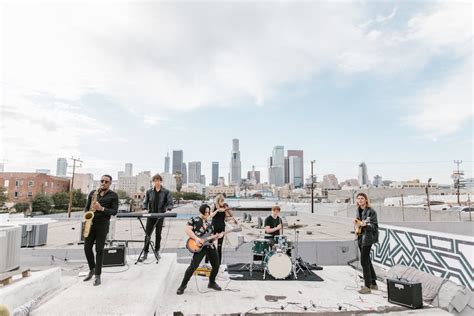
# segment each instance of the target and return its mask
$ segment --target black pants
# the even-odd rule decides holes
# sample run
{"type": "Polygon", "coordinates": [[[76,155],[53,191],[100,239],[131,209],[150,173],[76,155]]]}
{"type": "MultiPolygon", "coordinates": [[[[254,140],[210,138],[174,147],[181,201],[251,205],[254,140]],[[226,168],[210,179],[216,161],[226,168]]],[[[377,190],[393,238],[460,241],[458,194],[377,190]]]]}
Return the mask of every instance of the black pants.
{"type": "MultiPolygon", "coordinates": [[[[219,262],[219,266],[222,262],[222,257],[223,245],[224,237],[217,239],[217,250],[219,262]]],[[[206,256],[205,261],[205,263],[208,263],[209,261],[209,256],[206,256]]],[[[215,232],[218,233],[220,232],[215,232]]]]}
{"type": "Polygon", "coordinates": [[[103,251],[106,239],[109,229],[110,222],[108,221],[93,222],[89,235],[84,242],[84,250],[88,263],[90,271],[91,270],[95,269],[95,275],[99,275],[101,274],[103,259],[103,251]],[[96,258],[94,259],[93,247],[95,241],[96,258]]]}
{"type": "Polygon", "coordinates": [[[205,256],[209,258],[212,268],[211,273],[209,279],[209,283],[214,283],[219,269],[219,260],[217,250],[206,245],[199,253],[194,253],[191,263],[185,272],[184,277],[182,281],[181,286],[182,287],[186,286],[192,276],[194,272],[199,266],[200,263],[205,256]]]}
{"type": "MultiPolygon", "coordinates": [[[[155,240],[155,247],[157,252],[160,250],[161,236],[162,229],[164,220],[164,218],[148,218],[146,224],[146,233],[150,238],[151,239],[151,235],[153,232],[155,223],[156,223],[155,240]]],[[[147,254],[149,250],[149,238],[148,240],[146,236],[145,239],[145,245],[144,250],[147,254]]]]}
{"type": "Polygon", "coordinates": [[[362,246],[359,242],[360,256],[360,260],[363,272],[365,286],[370,287],[370,285],[376,285],[376,275],[370,257],[371,245],[367,246],[362,246]]]}

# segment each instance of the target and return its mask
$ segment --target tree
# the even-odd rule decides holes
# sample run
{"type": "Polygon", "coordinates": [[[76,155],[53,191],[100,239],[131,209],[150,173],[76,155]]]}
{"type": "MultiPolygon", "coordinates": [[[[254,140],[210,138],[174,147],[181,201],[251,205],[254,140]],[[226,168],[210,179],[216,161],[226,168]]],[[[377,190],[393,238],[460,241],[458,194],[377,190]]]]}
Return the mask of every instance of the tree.
{"type": "Polygon", "coordinates": [[[35,212],[41,212],[45,214],[49,214],[51,211],[52,202],[53,202],[51,198],[45,195],[40,193],[33,199],[32,204],[32,211],[35,212]]]}
{"type": "Polygon", "coordinates": [[[118,196],[119,199],[128,199],[129,197],[127,192],[123,190],[118,189],[117,191],[116,189],[116,192],[118,196]]]}
{"type": "Polygon", "coordinates": [[[2,186],[0,188],[0,207],[3,207],[8,198],[7,194],[6,193],[6,188],[2,186]]]}
{"type": "Polygon", "coordinates": [[[175,177],[174,175],[176,182],[176,186],[177,192],[181,192],[182,187],[183,183],[182,175],[180,171],[176,172],[175,177]]]}
{"type": "Polygon", "coordinates": [[[19,213],[23,213],[29,210],[29,203],[23,202],[19,202],[14,205],[15,210],[19,213]]]}
{"type": "Polygon", "coordinates": [[[140,190],[142,193],[146,191],[144,190],[146,190],[144,186],[142,186],[141,185],[140,190]]]}
{"type": "Polygon", "coordinates": [[[67,209],[67,208],[69,201],[69,196],[67,192],[57,192],[51,196],[54,204],[54,208],[57,209],[67,209]]]}
{"type": "Polygon", "coordinates": [[[78,207],[82,208],[86,206],[87,201],[87,197],[86,194],[82,193],[80,189],[76,189],[72,191],[72,206],[74,207],[78,207]]]}

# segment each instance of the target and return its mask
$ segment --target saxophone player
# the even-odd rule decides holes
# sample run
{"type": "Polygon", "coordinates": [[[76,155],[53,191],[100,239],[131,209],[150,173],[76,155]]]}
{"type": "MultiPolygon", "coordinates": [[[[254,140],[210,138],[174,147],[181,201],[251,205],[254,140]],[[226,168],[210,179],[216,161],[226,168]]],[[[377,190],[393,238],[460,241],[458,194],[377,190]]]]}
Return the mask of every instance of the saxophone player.
{"type": "Polygon", "coordinates": [[[101,183],[99,188],[91,192],[88,196],[85,212],[93,211],[92,224],[84,241],[84,250],[88,263],[90,271],[84,281],[89,281],[95,275],[94,286],[97,286],[101,284],[101,273],[103,257],[103,251],[110,224],[110,217],[117,214],[118,208],[118,195],[110,189],[112,178],[110,175],[103,175],[100,181],[101,183]],[[93,247],[95,241],[96,247],[96,255],[94,259],[93,247]]]}

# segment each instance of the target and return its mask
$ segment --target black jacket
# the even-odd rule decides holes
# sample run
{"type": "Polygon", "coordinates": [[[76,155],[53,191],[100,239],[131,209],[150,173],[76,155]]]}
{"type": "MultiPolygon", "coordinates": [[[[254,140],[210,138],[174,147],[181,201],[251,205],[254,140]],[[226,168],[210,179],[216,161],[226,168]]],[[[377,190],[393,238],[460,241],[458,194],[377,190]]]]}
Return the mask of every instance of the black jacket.
{"type": "Polygon", "coordinates": [[[143,204],[142,208],[147,210],[151,213],[163,213],[167,211],[172,209],[173,205],[173,200],[171,192],[162,186],[160,190],[157,194],[154,188],[147,190],[143,204]],[[155,202],[156,198],[158,200],[155,202]]]}
{"type": "Polygon", "coordinates": [[[368,207],[362,211],[362,218],[360,218],[359,213],[359,207],[356,212],[356,217],[363,221],[367,221],[367,226],[363,227],[362,234],[358,237],[358,241],[361,246],[369,246],[375,243],[378,243],[378,226],[377,213],[372,208],[368,207]]]}
{"type": "MultiPolygon", "coordinates": [[[[104,211],[94,211],[94,217],[93,222],[102,221],[106,221],[110,220],[111,216],[115,215],[117,214],[119,201],[118,196],[114,191],[108,190],[104,196],[98,196],[97,201],[100,205],[104,207],[104,211]]],[[[89,193],[87,201],[85,208],[85,212],[89,211],[91,205],[92,199],[93,193],[94,195],[95,189],[89,193]]]]}

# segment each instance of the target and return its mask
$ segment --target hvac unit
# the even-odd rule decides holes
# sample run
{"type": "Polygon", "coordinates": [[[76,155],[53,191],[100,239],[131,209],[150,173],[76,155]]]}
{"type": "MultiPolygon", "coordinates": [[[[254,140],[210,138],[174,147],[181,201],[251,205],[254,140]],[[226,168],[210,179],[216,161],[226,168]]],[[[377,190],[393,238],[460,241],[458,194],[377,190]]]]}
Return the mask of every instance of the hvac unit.
{"type": "Polygon", "coordinates": [[[30,223],[26,224],[21,224],[22,229],[21,242],[21,247],[34,247],[46,244],[47,240],[48,224],[40,223],[30,223]]]}
{"type": "Polygon", "coordinates": [[[21,231],[21,227],[17,226],[9,225],[11,226],[4,225],[0,225],[0,273],[12,270],[18,268],[20,265],[21,231]]]}

